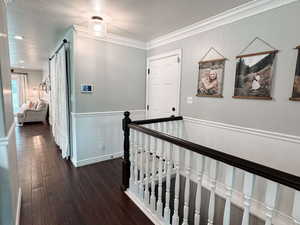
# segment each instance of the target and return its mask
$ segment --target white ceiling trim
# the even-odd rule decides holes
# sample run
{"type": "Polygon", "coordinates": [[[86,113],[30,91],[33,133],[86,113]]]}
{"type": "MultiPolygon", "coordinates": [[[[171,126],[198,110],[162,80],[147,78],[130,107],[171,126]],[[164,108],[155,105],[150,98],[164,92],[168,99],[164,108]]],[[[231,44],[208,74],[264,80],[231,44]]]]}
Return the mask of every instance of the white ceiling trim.
{"type": "Polygon", "coordinates": [[[147,43],[147,50],[151,49],[173,42],[204,32],[224,25],[229,24],[242,19],[265,12],[266,11],[286,5],[300,0],[254,0],[247,3],[226,11],[217,15],[198,22],[175,31],[159,37],[152,40],[147,43]]]}
{"type": "Polygon", "coordinates": [[[74,29],[77,33],[78,34],[83,36],[89,38],[96,40],[103,41],[116,44],[125,46],[130,47],[146,50],[147,48],[147,43],[142,41],[131,39],[117,35],[109,33],[108,33],[106,37],[98,37],[92,34],[84,27],[79,26],[77,25],[73,25],[74,29]]]}
{"type": "Polygon", "coordinates": [[[12,2],[14,0],[0,0],[1,1],[3,1],[5,5],[6,5],[12,2]]]}

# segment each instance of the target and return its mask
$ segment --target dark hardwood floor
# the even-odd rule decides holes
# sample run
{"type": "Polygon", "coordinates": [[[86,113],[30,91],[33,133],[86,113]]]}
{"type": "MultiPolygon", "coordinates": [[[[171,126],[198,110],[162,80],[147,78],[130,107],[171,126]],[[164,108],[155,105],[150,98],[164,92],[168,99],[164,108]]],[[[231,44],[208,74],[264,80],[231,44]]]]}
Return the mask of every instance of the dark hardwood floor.
{"type": "Polygon", "coordinates": [[[75,169],[70,162],[61,159],[60,153],[54,142],[50,132],[49,126],[42,124],[31,124],[16,128],[16,134],[20,183],[22,191],[21,225],[130,225],[147,225],[153,224],[151,222],[120,189],[121,177],[121,160],[117,159],[75,169]]]}

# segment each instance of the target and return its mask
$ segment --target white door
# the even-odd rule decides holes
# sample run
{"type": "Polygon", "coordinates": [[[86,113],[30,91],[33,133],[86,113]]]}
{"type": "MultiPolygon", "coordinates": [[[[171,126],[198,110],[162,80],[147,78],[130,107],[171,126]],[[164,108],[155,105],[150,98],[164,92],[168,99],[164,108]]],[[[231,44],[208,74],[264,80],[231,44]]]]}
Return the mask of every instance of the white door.
{"type": "Polygon", "coordinates": [[[180,84],[181,62],[181,51],[176,51],[171,53],[149,58],[148,61],[147,91],[147,118],[153,118],[168,117],[173,115],[177,116],[179,113],[180,84]]]}

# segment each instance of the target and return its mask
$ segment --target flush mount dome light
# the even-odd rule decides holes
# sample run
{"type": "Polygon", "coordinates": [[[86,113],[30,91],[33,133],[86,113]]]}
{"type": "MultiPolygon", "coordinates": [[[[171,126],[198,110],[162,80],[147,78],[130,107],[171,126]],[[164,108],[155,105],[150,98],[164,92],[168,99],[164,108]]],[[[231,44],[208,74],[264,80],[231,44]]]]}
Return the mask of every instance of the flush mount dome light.
{"type": "Polygon", "coordinates": [[[106,28],[106,24],[103,19],[102,17],[98,16],[93,16],[91,19],[90,27],[90,31],[96,36],[98,36],[102,37],[106,36],[107,31],[106,28]]]}
{"type": "Polygon", "coordinates": [[[23,40],[24,38],[24,37],[19,35],[15,35],[13,38],[17,40],[23,40]]]}

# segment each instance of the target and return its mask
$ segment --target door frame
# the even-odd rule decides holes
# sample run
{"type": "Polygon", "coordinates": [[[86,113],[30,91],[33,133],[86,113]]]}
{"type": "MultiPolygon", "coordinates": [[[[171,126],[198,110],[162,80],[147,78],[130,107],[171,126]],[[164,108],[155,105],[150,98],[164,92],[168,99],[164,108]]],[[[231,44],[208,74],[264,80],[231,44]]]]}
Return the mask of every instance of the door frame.
{"type": "Polygon", "coordinates": [[[182,67],[182,48],[178,49],[155,55],[153,56],[147,57],[146,78],[146,103],[145,107],[146,111],[146,118],[149,118],[148,111],[147,107],[149,102],[149,80],[148,69],[150,69],[150,63],[151,61],[160,59],[172,56],[178,56],[179,58],[179,77],[177,95],[178,95],[177,102],[176,106],[178,110],[176,111],[178,112],[177,115],[179,115],[180,111],[180,101],[181,95],[180,97],[181,89],[181,85],[182,67]]]}

